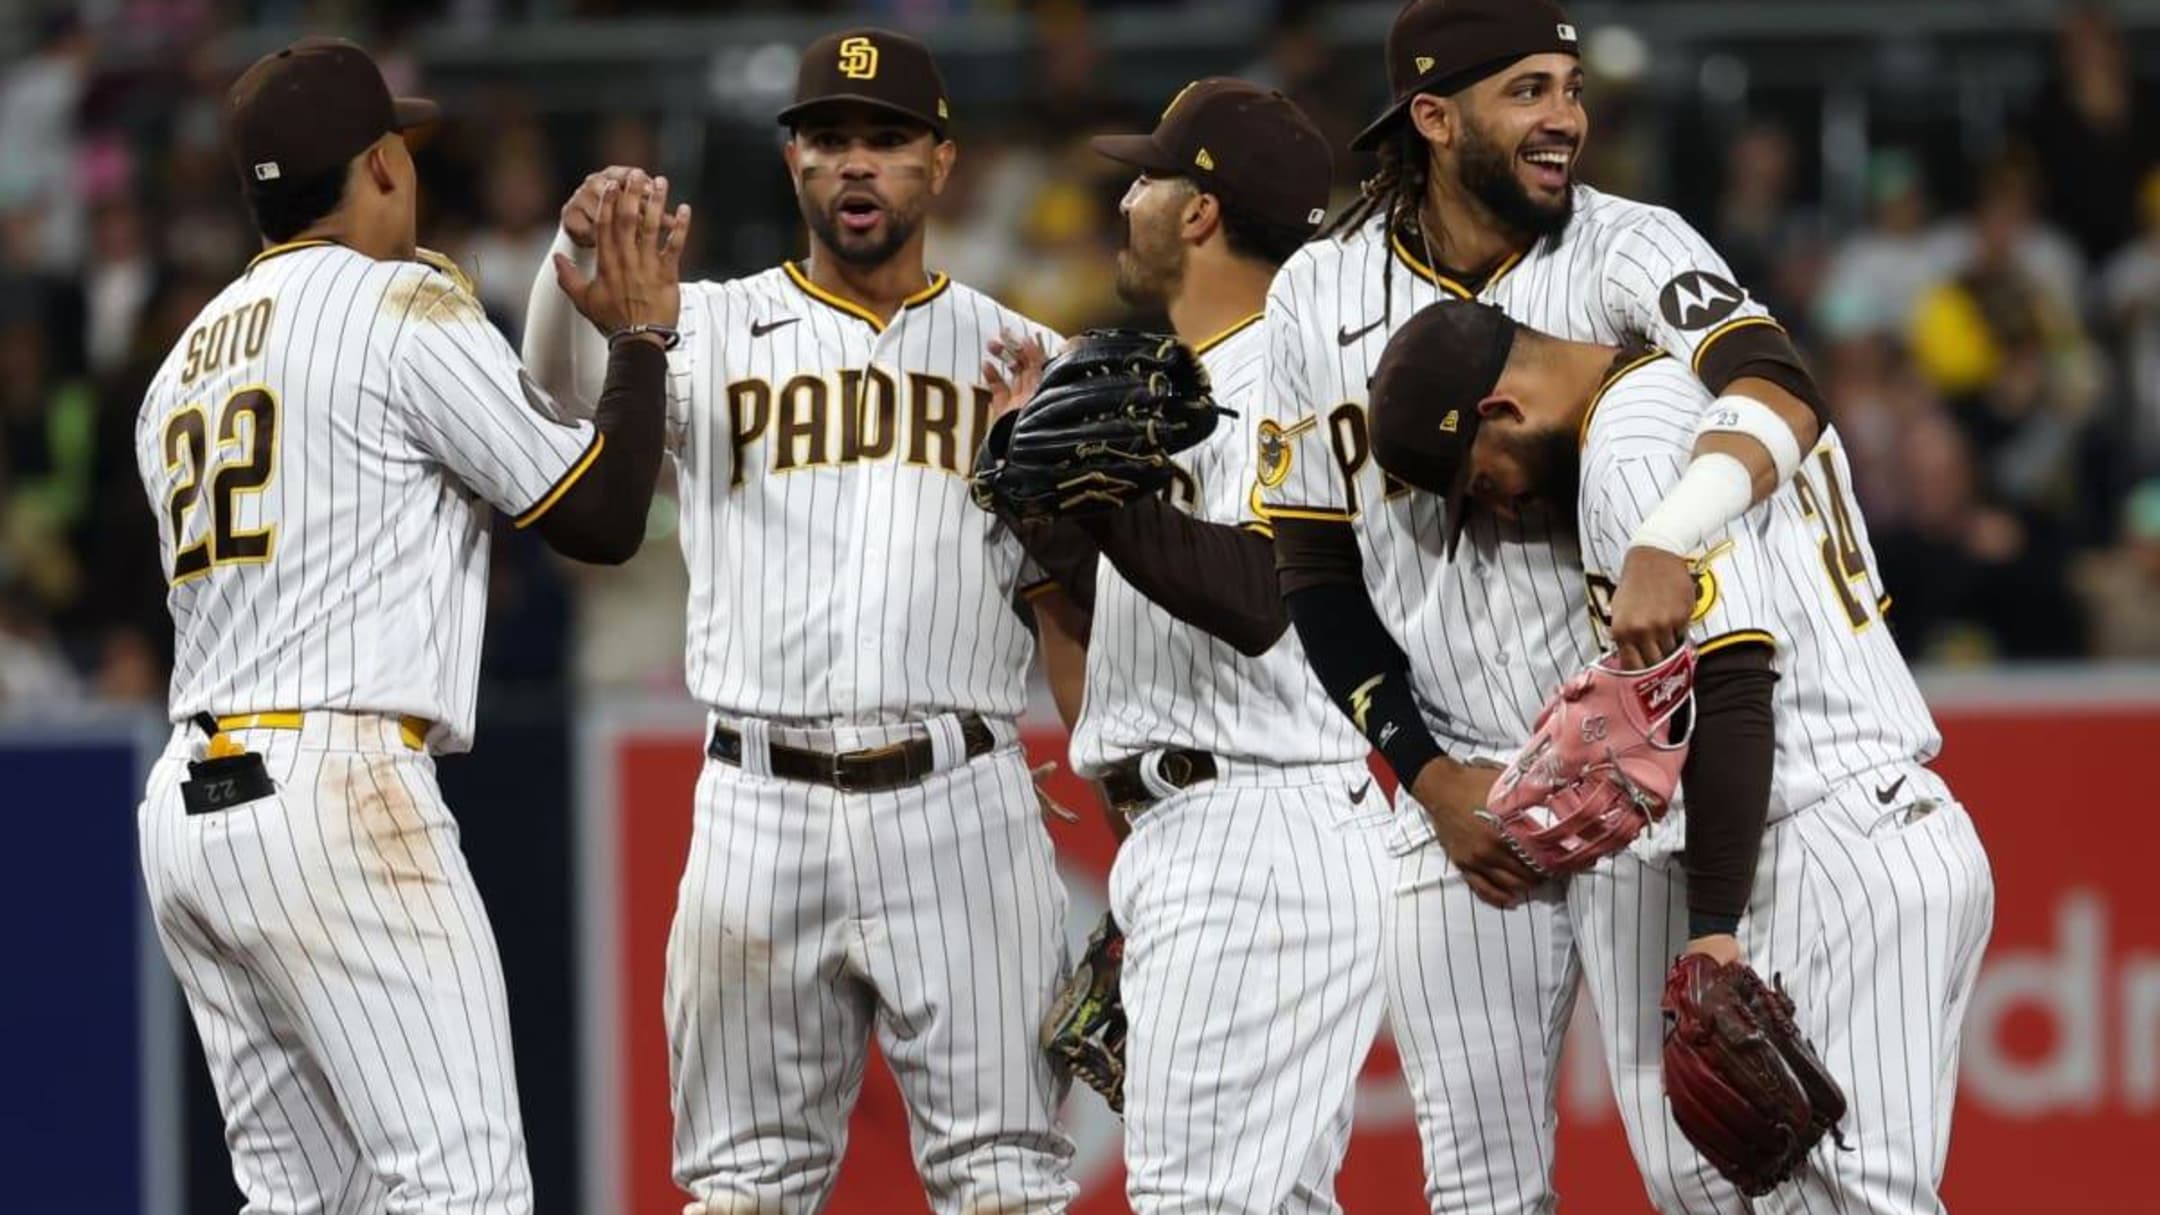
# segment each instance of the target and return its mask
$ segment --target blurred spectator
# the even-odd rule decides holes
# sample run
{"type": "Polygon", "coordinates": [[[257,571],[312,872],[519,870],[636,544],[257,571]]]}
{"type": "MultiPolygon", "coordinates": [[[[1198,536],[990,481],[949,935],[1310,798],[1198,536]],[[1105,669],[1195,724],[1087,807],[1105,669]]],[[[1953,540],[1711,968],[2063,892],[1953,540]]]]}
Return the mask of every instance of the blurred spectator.
{"type": "Polygon", "coordinates": [[[1819,219],[1794,201],[1795,151],[1789,136],[1781,125],[1765,121],[1750,124],[1733,140],[1724,159],[1726,175],[1712,231],[1715,246],[1726,259],[1739,282],[1769,306],[1774,314],[1786,318],[1804,318],[1800,304],[1812,295],[1811,276],[1819,242],[1819,219]]]}
{"type": "Polygon", "coordinates": [[[1982,169],[1972,215],[1944,223],[1933,238],[1942,271],[1953,274],[1986,257],[2008,262],[2051,296],[2058,306],[2076,312],[2083,308],[2086,296],[2086,261],[2075,243],[2040,213],[2040,185],[2033,156],[2022,147],[2005,150],[1982,169]]]}
{"type": "Polygon", "coordinates": [[[1854,479],[1853,491],[1874,530],[1901,526],[1909,508],[1903,465],[1905,444],[1914,426],[1941,419],[1943,404],[1925,380],[1913,370],[1898,344],[1882,335],[1865,335],[1836,342],[1817,363],[1834,424],[1848,456],[1854,479]]]}
{"type": "Polygon", "coordinates": [[[2096,657],[2160,661],[2160,480],[2148,480],[2131,493],[2123,511],[2121,541],[2114,549],[2089,556],[2076,570],[2076,581],[2092,623],[2092,652],[2096,657]]]}
{"type": "Polygon", "coordinates": [[[80,699],[81,684],[62,655],[33,598],[8,582],[4,554],[0,554],[0,706],[17,705],[49,706],[80,699]]]}
{"type": "Polygon", "coordinates": [[[19,285],[0,286],[0,366],[7,370],[0,378],[0,562],[10,566],[22,586],[50,611],[70,605],[79,589],[81,570],[70,540],[89,508],[95,436],[96,401],[86,385],[53,377],[37,296],[19,285]]]}
{"type": "Polygon", "coordinates": [[[2102,271],[2101,296],[2108,319],[2121,342],[2121,357],[2128,406],[2121,428],[2132,470],[2139,475],[2160,474],[2160,169],[2147,174],[2139,195],[2144,234],[2139,240],[2124,248],[2102,271]]]}
{"type": "Polygon", "coordinates": [[[560,201],[554,197],[553,176],[538,130],[525,127],[496,142],[483,175],[487,221],[465,244],[465,255],[484,305],[515,343],[521,335],[532,277],[547,257],[557,226],[560,201]]]}
{"type": "Polygon", "coordinates": [[[2081,483],[2078,464],[2084,432],[2091,421],[2103,369],[2083,329],[2069,292],[2047,276],[2049,241],[2035,227],[2028,179],[2007,167],[1992,176],[1967,231],[1970,243],[1959,272],[1927,291],[1915,309],[1910,332],[1917,363],[1948,401],[1981,466],[1986,490],[1997,500],[2069,525],[2077,521],[2081,483]]]}
{"type": "Polygon", "coordinates": [[[139,324],[156,287],[158,272],[139,208],[132,198],[119,194],[102,201],[93,211],[90,260],[84,275],[87,358],[92,375],[101,376],[116,372],[132,352],[139,324]]]}
{"type": "Polygon", "coordinates": [[[78,110],[90,76],[95,43],[77,15],[55,7],[39,24],[36,53],[0,72],[0,217],[7,219],[13,250],[28,260],[14,262],[17,268],[60,275],[79,265],[83,242],[83,212],[74,178],[78,110]]]}
{"type": "Polygon", "coordinates": [[[2119,248],[2136,230],[2135,198],[2138,182],[2160,159],[2160,114],[2132,76],[2127,48],[2116,22],[2104,6],[2087,3],[2073,6],[2064,18],[2057,46],[2056,70],[2029,119],[2027,139],[2038,152],[2049,214],[2074,238],[2087,258],[2097,263],[2119,248]]]}
{"type": "Polygon", "coordinates": [[[2063,584],[2065,553],[2052,533],[1984,500],[1968,447],[1959,430],[1939,415],[1919,418],[1907,429],[1900,470],[1907,495],[1898,526],[1870,530],[1892,606],[1886,614],[1905,653],[1913,658],[1975,663],[1995,658],[2068,657],[2082,650],[2082,626],[2063,584]]]}
{"type": "Polygon", "coordinates": [[[1940,239],[1928,227],[1928,201],[1917,158],[1900,148],[1878,151],[1871,160],[1868,175],[1871,210],[1870,226],[1850,236],[1837,247],[1825,272],[1813,312],[1816,329],[1831,338],[1902,332],[1915,301],[1944,271],[1946,260],[1940,239]]]}

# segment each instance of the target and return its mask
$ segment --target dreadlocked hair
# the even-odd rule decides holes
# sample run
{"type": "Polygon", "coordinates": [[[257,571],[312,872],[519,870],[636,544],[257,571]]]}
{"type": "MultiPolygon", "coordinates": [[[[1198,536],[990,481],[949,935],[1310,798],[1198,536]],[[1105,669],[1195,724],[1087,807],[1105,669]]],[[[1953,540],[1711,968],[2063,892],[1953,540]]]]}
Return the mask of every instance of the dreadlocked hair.
{"type": "Polygon", "coordinates": [[[1320,231],[1321,238],[1340,238],[1356,231],[1377,214],[1385,215],[1387,231],[1415,230],[1430,178],[1431,152],[1415,124],[1404,117],[1389,131],[1376,149],[1377,171],[1360,184],[1360,195],[1320,231]]]}

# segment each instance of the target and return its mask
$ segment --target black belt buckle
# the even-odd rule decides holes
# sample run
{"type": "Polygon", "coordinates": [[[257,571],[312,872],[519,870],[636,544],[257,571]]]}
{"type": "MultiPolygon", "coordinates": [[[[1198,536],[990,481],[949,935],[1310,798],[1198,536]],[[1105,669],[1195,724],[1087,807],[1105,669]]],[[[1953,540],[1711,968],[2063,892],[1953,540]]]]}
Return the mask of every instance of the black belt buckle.
{"type": "Polygon", "coordinates": [[[180,786],[186,813],[191,816],[214,813],[273,796],[276,788],[259,753],[247,753],[188,763],[189,779],[180,786]]]}

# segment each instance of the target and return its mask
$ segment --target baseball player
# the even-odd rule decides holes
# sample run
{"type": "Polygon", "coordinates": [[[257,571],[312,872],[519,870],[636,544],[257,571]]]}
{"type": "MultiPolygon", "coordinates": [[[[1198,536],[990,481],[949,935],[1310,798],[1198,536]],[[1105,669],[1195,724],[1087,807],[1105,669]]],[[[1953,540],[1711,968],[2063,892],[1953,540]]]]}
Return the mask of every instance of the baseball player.
{"type": "MultiPolygon", "coordinates": [[[[1697,458],[1634,534],[1613,595],[1613,639],[1632,662],[1671,649],[1695,604],[1687,557],[1793,468],[1816,436],[1820,397],[1777,323],[1733,281],[1721,258],[1675,214],[1580,186],[1571,171],[1587,133],[1575,28],[1550,0],[1415,0],[1400,11],[1387,43],[1395,102],[1357,141],[1379,150],[1381,169],[1358,204],[1284,266],[1268,294],[1270,416],[1260,428],[1259,475],[1291,616],[1316,673],[1402,780],[1406,810],[1391,846],[1399,863],[1387,934],[1389,993],[1426,1150],[1428,1198],[1436,1211],[1550,1210],[1555,1064],[1578,978],[1573,933],[1559,887],[1542,886],[1475,814],[1494,773],[1468,761],[1510,755],[1550,691],[1594,654],[1582,613],[1572,522],[1540,509],[1471,519],[1459,557],[1438,543],[1441,504],[1386,477],[1371,458],[1366,385],[1389,335],[1415,310],[1443,297],[1477,298],[1565,337],[1610,342],[1638,336],[1673,352],[1718,396],[1713,409],[1689,420],[1697,458]]],[[[1703,933],[1730,932],[1744,904],[1745,883],[1697,890],[1701,905],[1703,933]]]]}
{"type": "MultiPolygon", "coordinates": [[[[1091,566],[1067,588],[1088,609],[1085,697],[1070,750],[1077,770],[1100,780],[1118,828],[1131,824],[1110,874],[1111,913],[1125,934],[1121,986],[1128,1031],[1124,1075],[1128,1193],[1134,1211],[1332,1211],[1357,1077],[1384,1008],[1379,973],[1386,799],[1374,793],[1365,743],[1329,702],[1287,630],[1267,526],[1252,496],[1266,354],[1260,312],[1273,271],[1311,236],[1323,218],[1332,165],[1323,136],[1288,99],[1238,80],[1211,77],[1177,93],[1152,134],[1097,137],[1096,150],[1141,172],[1120,207],[1129,229],[1118,267],[1119,292],[1132,304],[1161,309],[1206,366],[1216,403],[1238,415],[1179,460],[1168,494],[1059,524],[1078,533],[1091,566]]],[[[1063,566],[1056,543],[1041,559],[1055,576],[1063,566]]]]}
{"type": "MultiPolygon", "coordinates": [[[[1938,1212],[1963,1018],[1992,921],[1993,889],[1987,857],[1968,813],[1928,766],[1941,738],[1882,618],[1883,584],[1840,443],[1828,432],[1789,484],[1714,537],[1698,569],[1699,595],[1688,637],[1699,654],[1693,746],[1684,773],[1688,849],[1702,845],[1702,820],[1738,821],[1716,840],[1744,853],[1712,868],[1752,879],[1737,933],[1704,938],[1685,913],[1700,858],[1678,861],[1679,832],[1662,831],[1573,880],[1566,893],[1629,1139],[1662,1212],[1831,1211],[1907,1215],[1938,1212]],[[1679,1135],[1660,1092],[1660,999],[1672,955],[1695,951],[1781,975],[1798,1008],[1798,1022],[1849,1099],[1842,1129],[1849,1151],[1819,1146],[1793,1181],[1750,1204],[1679,1135]]],[[[1481,512],[1509,517],[1533,501],[1576,515],[1592,618],[1600,627],[1633,531],[1684,473],[1694,417],[1710,404],[1702,384],[1664,352],[1553,338],[1477,302],[1447,301],[1419,313],[1392,340],[1371,388],[1375,456],[1405,481],[1446,498],[1451,532],[1481,512]]],[[[1748,1159],[1723,1166],[1752,1185],[1748,1159]]]]}
{"type": "MultiPolygon", "coordinates": [[[[668,947],[666,1013],[673,1069],[674,1173],[696,1213],[821,1210],[836,1177],[873,1032],[908,1104],[916,1161],[934,1209],[947,1213],[1063,1211],[1071,1146],[1053,1122],[1059,1090],[1035,1035],[1063,970],[1065,897],[1013,719],[1025,708],[1032,638],[1016,599],[1034,579],[1012,534],[970,503],[967,479],[991,409],[983,354],[1002,329],[1054,345],[1054,334],[923,265],[924,214],[953,165],[948,96],[927,48],[902,34],[859,28],[817,39],[802,57],[784,153],[810,235],[810,257],[741,279],[687,286],[666,439],[677,469],[689,574],[688,684],[710,711],[709,757],[698,786],[692,843],[668,947]]],[[[572,321],[543,272],[526,343],[528,362],[567,394],[589,396],[597,333],[572,321]]],[[[558,250],[576,258],[589,188],[571,200],[558,250]]]]}
{"type": "Polygon", "coordinates": [[[152,379],[136,424],[139,471],[158,524],[177,643],[169,704],[175,732],[150,774],[139,818],[143,870],[161,945],[185,992],[226,1121],[235,1177],[252,1211],[525,1213],[532,1204],[497,947],[435,779],[433,754],[466,750],[472,739],[493,507],[576,559],[619,563],[637,550],[661,452],[666,342],[678,311],[674,264],[690,215],[665,211],[665,190],[611,191],[601,205],[598,277],[568,274],[563,287],[610,340],[597,423],[558,423],[465,284],[415,257],[416,179],[401,131],[435,116],[433,103],[393,98],[366,52],[341,40],[307,40],[258,60],[231,89],[225,110],[229,142],[266,248],[190,324],[152,379]]]}

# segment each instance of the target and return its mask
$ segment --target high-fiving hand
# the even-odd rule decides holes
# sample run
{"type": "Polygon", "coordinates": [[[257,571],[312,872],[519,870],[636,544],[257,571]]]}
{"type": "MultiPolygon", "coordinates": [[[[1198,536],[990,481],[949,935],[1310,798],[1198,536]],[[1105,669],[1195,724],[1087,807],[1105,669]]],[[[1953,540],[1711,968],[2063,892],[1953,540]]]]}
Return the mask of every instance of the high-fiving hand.
{"type": "Polygon", "coordinates": [[[680,316],[679,265],[693,215],[687,203],[668,211],[668,180],[629,169],[617,178],[612,170],[593,176],[565,208],[565,225],[588,187],[594,192],[592,238],[599,257],[596,271],[588,279],[568,257],[558,253],[554,258],[558,284],[580,313],[609,336],[640,325],[674,329],[680,316]]]}

